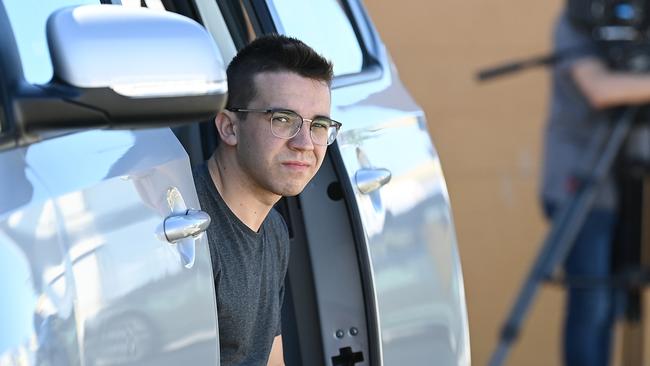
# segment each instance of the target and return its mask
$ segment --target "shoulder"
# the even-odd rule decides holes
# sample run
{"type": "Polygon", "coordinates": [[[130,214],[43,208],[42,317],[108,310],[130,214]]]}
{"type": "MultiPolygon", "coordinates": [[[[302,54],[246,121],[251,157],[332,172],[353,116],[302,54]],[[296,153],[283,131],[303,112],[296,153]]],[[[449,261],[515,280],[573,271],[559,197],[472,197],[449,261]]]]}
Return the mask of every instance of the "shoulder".
{"type": "Polygon", "coordinates": [[[567,15],[563,13],[558,18],[555,25],[554,38],[555,51],[563,52],[561,58],[565,59],[570,58],[579,58],[587,56],[601,57],[600,50],[597,43],[593,38],[590,32],[573,24],[567,15]]]}
{"type": "Polygon", "coordinates": [[[267,228],[276,240],[288,242],[289,238],[288,229],[285,221],[280,213],[274,208],[272,208],[269,213],[267,219],[267,228]]]}
{"type": "Polygon", "coordinates": [[[223,235],[223,222],[225,221],[212,194],[210,184],[212,184],[209,174],[206,163],[203,163],[192,167],[192,174],[196,191],[200,206],[200,209],[207,213],[211,218],[211,222],[207,230],[207,241],[215,279],[217,280],[221,270],[219,250],[216,243],[221,241],[219,240],[223,235]]]}

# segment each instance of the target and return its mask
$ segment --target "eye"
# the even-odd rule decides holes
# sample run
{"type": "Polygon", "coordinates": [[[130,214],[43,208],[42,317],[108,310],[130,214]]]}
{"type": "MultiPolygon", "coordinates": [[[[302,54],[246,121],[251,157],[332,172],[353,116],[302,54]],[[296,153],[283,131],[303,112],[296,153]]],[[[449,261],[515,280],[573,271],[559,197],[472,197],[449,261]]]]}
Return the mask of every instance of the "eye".
{"type": "Polygon", "coordinates": [[[330,124],[326,121],[318,120],[316,120],[312,122],[311,127],[313,129],[322,130],[326,130],[329,128],[330,124]]]}
{"type": "Polygon", "coordinates": [[[293,124],[296,119],[296,117],[289,114],[280,112],[276,112],[273,116],[272,119],[274,123],[281,124],[293,124]]]}

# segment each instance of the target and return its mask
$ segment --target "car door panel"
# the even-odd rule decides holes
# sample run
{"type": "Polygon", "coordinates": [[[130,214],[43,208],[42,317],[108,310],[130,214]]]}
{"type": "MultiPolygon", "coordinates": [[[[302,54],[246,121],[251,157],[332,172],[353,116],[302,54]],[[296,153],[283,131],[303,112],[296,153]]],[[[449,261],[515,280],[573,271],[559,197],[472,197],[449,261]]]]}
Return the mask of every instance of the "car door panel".
{"type": "MultiPolygon", "coordinates": [[[[77,332],[81,359],[86,363],[115,365],[129,363],[167,365],[196,362],[213,365],[218,363],[217,328],[211,265],[205,236],[196,239],[196,260],[192,263],[183,262],[179,245],[167,242],[161,229],[163,222],[172,212],[170,191],[181,194],[188,208],[199,208],[186,153],[169,129],[132,131],[94,131],[72,134],[32,145],[25,152],[26,165],[45,182],[57,228],[65,265],[59,266],[54,278],[70,278],[75,285],[74,307],[76,324],[72,322],[70,332],[77,332]]],[[[70,358],[72,364],[80,361],[70,358]]]]}
{"type": "Polygon", "coordinates": [[[462,277],[448,195],[438,156],[428,134],[424,117],[396,80],[389,83],[379,81],[344,87],[333,91],[334,116],[351,126],[341,132],[338,143],[350,183],[355,189],[355,200],[359,208],[373,270],[382,344],[383,360],[388,365],[405,363],[420,364],[436,360],[436,364],[445,365],[468,364],[468,339],[466,313],[462,277]],[[359,191],[355,177],[361,169],[385,169],[391,173],[391,180],[380,188],[367,194],[359,191]]]}
{"type": "Polygon", "coordinates": [[[0,358],[1,365],[219,365],[218,327],[213,275],[205,231],[209,218],[199,207],[188,156],[171,130],[160,126],[181,126],[209,116],[221,108],[226,95],[221,58],[204,29],[187,19],[164,12],[99,4],[98,0],[54,0],[33,10],[34,1],[0,3],[0,93],[0,358]],[[189,85],[175,83],[174,75],[187,77],[183,66],[198,58],[207,62],[191,71],[201,80],[189,85]],[[82,45],[104,40],[104,56],[91,60],[82,45]],[[157,29],[179,29],[180,38],[167,38],[157,29]],[[198,46],[179,57],[175,51],[189,42],[198,46]],[[170,61],[151,67],[143,55],[170,61]],[[81,74],[99,83],[91,84],[77,83],[81,74]],[[67,32],[80,24],[93,31],[67,32]],[[139,56],[129,53],[134,48],[143,52],[139,56]],[[93,5],[76,7],[85,2],[93,5]]]}
{"type": "Polygon", "coordinates": [[[0,323],[2,327],[0,334],[0,364],[13,365],[28,361],[33,362],[46,359],[55,364],[76,364],[80,358],[75,323],[76,316],[74,307],[75,289],[73,277],[65,269],[70,267],[65,254],[60,236],[54,200],[50,197],[47,187],[34,170],[25,161],[26,147],[0,153],[0,187],[0,208],[0,271],[2,280],[0,284],[0,323]]]}

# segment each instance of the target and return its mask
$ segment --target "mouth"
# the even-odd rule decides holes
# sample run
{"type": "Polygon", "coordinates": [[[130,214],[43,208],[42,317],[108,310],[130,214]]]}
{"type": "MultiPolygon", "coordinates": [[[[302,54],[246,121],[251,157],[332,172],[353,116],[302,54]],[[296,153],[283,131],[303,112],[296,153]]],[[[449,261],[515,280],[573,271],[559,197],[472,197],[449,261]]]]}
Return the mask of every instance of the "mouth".
{"type": "Polygon", "coordinates": [[[311,165],[310,163],[302,161],[286,161],[282,162],[283,166],[293,170],[304,170],[308,169],[311,165]]]}

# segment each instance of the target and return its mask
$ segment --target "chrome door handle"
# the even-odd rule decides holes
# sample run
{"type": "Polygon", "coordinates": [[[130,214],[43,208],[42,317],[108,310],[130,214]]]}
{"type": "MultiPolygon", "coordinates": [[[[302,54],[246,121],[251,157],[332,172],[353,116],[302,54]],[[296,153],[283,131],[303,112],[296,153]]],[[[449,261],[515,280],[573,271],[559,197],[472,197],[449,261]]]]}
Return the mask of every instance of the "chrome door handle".
{"type": "Polygon", "coordinates": [[[368,194],[378,189],[386,184],[390,181],[392,176],[391,172],[387,169],[381,168],[377,168],[373,169],[371,168],[369,169],[362,169],[358,170],[355,174],[355,180],[357,187],[361,193],[368,194]]]}
{"type": "Polygon", "coordinates": [[[168,242],[172,243],[176,243],[186,238],[193,237],[193,238],[204,232],[210,224],[211,220],[210,216],[203,211],[189,209],[183,214],[174,214],[167,217],[164,221],[163,227],[165,236],[168,242]]]}

